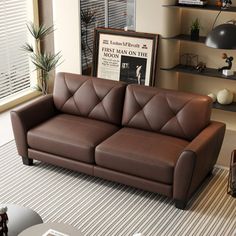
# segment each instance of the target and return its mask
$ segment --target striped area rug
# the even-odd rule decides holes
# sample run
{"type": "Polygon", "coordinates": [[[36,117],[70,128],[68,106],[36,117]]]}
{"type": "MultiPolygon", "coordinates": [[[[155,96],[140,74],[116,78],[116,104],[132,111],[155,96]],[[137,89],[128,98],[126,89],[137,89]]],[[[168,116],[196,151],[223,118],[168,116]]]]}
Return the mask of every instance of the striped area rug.
{"type": "Polygon", "coordinates": [[[215,169],[213,177],[209,179],[199,192],[195,195],[186,211],[175,209],[173,201],[157,194],[152,193],[129,187],[86,175],[50,165],[38,162],[33,167],[25,166],[21,163],[21,159],[17,154],[14,140],[0,148],[0,203],[12,203],[22,205],[33,209],[40,214],[45,222],[62,222],[70,224],[80,229],[84,236],[95,235],[93,236],[108,235],[131,236],[136,232],[142,232],[145,236],[152,235],[158,236],[163,235],[173,236],[180,235],[215,235],[232,236],[236,235],[236,199],[226,194],[226,190],[228,171],[220,169],[215,169]]]}

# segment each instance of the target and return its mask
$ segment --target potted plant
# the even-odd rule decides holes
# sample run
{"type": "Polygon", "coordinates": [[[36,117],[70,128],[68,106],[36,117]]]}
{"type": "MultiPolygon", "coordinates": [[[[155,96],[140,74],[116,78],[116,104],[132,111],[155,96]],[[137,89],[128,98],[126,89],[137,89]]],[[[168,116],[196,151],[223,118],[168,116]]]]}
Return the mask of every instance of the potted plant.
{"type": "Polygon", "coordinates": [[[35,46],[30,45],[29,43],[25,43],[25,45],[21,48],[30,54],[30,57],[32,62],[35,66],[37,71],[38,71],[38,79],[36,87],[36,89],[42,92],[45,96],[48,92],[48,88],[49,74],[52,70],[54,70],[58,64],[61,57],[60,52],[55,54],[45,52],[45,51],[41,49],[41,44],[47,35],[51,34],[54,30],[53,26],[47,27],[44,25],[37,26],[31,22],[31,23],[27,24],[27,27],[30,33],[33,37],[35,42],[35,46]]]}
{"type": "Polygon", "coordinates": [[[199,39],[200,23],[197,17],[192,23],[191,26],[191,40],[195,40],[195,41],[199,40],[199,39]]]}

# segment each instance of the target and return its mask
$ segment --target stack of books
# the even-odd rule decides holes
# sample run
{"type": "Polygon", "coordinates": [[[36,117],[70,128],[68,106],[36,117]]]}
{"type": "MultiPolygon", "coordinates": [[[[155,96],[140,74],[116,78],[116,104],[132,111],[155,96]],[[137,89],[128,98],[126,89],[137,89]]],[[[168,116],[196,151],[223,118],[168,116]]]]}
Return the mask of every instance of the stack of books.
{"type": "Polygon", "coordinates": [[[207,0],[178,0],[178,3],[184,5],[194,5],[203,6],[207,4],[207,0]]]}

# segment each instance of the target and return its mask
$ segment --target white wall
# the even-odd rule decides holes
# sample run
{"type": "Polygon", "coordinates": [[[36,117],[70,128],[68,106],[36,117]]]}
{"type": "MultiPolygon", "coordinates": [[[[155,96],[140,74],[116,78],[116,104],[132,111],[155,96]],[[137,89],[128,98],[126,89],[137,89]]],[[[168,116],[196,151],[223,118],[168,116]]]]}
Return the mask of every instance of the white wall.
{"type": "Polygon", "coordinates": [[[58,72],[63,71],[73,73],[81,73],[81,42],[80,38],[81,34],[80,17],[80,0],[71,0],[67,1],[63,0],[53,0],[53,19],[55,27],[54,37],[55,53],[61,51],[63,63],[55,70],[58,72]]]}
{"type": "MultiPolygon", "coordinates": [[[[177,9],[171,12],[161,6],[164,4],[174,4],[176,0],[136,0],[136,31],[150,33],[160,34],[160,36],[168,37],[178,34],[180,27],[180,17],[177,9]]],[[[161,40],[161,37],[159,38],[158,57],[158,68],[170,68],[177,64],[178,64],[179,54],[179,49],[178,42],[174,41],[161,40]]],[[[172,73],[159,70],[158,69],[156,79],[156,86],[172,89],[178,89],[178,77],[177,73],[172,73]]]]}

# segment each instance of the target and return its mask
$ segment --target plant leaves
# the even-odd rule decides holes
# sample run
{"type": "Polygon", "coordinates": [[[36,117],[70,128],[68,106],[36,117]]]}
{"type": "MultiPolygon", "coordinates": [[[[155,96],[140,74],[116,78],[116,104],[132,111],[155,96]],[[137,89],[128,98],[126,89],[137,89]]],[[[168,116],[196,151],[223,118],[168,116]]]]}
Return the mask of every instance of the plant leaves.
{"type": "Polygon", "coordinates": [[[43,24],[39,25],[41,26],[36,26],[33,22],[29,22],[27,25],[27,27],[32,36],[37,40],[41,40],[42,39],[49,34],[53,32],[54,32],[54,27],[53,25],[48,27],[47,27],[43,24]]]}
{"type": "Polygon", "coordinates": [[[88,25],[96,21],[96,11],[91,9],[88,9],[88,8],[84,10],[81,10],[81,21],[86,25],[88,25]]]}
{"type": "Polygon", "coordinates": [[[42,91],[42,90],[39,85],[35,85],[31,87],[37,91],[42,91]]]}
{"type": "Polygon", "coordinates": [[[33,46],[28,43],[24,43],[26,44],[21,47],[22,50],[30,53],[34,52],[33,46]]]}
{"type": "Polygon", "coordinates": [[[57,54],[43,53],[38,54],[40,55],[35,54],[35,53],[31,55],[31,59],[33,63],[36,67],[36,68],[44,71],[48,73],[52,70],[55,69],[58,64],[60,59],[61,59],[61,55],[59,51],[57,54]]]}

